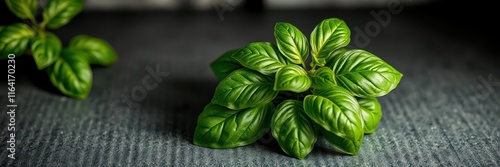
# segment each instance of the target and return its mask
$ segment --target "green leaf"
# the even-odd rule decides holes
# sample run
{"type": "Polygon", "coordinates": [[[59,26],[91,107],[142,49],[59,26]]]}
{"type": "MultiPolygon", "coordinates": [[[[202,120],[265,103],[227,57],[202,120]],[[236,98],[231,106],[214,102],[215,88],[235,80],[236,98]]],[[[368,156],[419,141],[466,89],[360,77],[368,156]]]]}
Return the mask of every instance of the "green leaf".
{"type": "Polygon", "coordinates": [[[59,38],[55,35],[49,32],[41,32],[36,35],[36,36],[32,38],[31,48],[33,57],[37,66],[39,70],[43,69],[49,66],[56,61],[59,57],[61,52],[62,46],[62,44],[59,38]]]}
{"type": "Polygon", "coordinates": [[[43,26],[47,25],[48,28],[55,29],[67,24],[73,18],[82,11],[84,3],[84,1],[82,0],[49,0],[45,6],[44,5],[43,16],[44,21],[40,24],[43,26]]]}
{"type": "Polygon", "coordinates": [[[203,112],[199,116],[197,126],[195,130],[193,142],[197,145],[212,148],[230,148],[248,145],[256,141],[269,131],[274,105],[270,103],[259,107],[245,109],[240,111],[236,110],[231,110],[221,106],[210,103],[205,108],[203,112]]]}
{"type": "Polygon", "coordinates": [[[277,45],[281,54],[285,57],[291,62],[295,64],[303,64],[308,57],[309,45],[307,39],[303,33],[297,28],[291,24],[282,22],[278,22],[275,26],[274,31],[274,37],[275,35],[277,45]]]}
{"type": "Polygon", "coordinates": [[[348,45],[350,41],[350,37],[351,33],[349,28],[343,20],[336,18],[331,18],[329,19],[324,19],[321,23],[317,25],[311,34],[310,38],[311,48],[311,53],[313,57],[324,58],[328,56],[331,52],[348,45]]]}
{"type": "Polygon", "coordinates": [[[11,12],[15,14],[18,17],[22,19],[30,19],[34,20],[34,15],[35,17],[38,6],[38,0],[6,0],[6,3],[11,12]]]}
{"type": "Polygon", "coordinates": [[[352,92],[355,96],[362,97],[377,97],[385,95],[394,89],[399,83],[403,75],[394,68],[378,57],[366,51],[357,49],[345,52],[343,55],[335,56],[331,59],[336,63],[333,66],[333,70],[335,74],[337,83],[352,92]]]}
{"type": "Polygon", "coordinates": [[[233,55],[232,57],[245,67],[259,72],[265,75],[272,75],[280,69],[288,64],[287,60],[283,58],[280,54],[276,46],[270,43],[266,42],[255,42],[251,43],[233,55]]]}
{"type": "Polygon", "coordinates": [[[317,69],[313,74],[311,78],[312,82],[312,87],[316,89],[331,89],[335,86],[337,85],[335,80],[335,76],[333,72],[330,68],[326,67],[322,67],[322,68],[317,69]]]}
{"type": "Polygon", "coordinates": [[[89,64],[85,56],[85,52],[76,51],[69,49],[63,49],[61,53],[61,57],[57,61],[47,68],[47,72],[52,83],[52,84],[64,94],[76,98],[85,99],[88,95],[91,89],[92,83],[92,72],[89,64]]]}
{"type": "MultiPolygon", "coordinates": [[[[353,155],[357,155],[359,151],[362,141],[364,135],[363,130],[363,123],[360,114],[360,108],[355,98],[345,89],[339,86],[335,86],[326,90],[317,90],[313,93],[320,97],[316,100],[317,104],[322,105],[327,107],[332,105],[330,102],[334,103],[332,109],[327,109],[320,113],[324,115],[316,115],[319,113],[312,113],[318,117],[324,117],[323,120],[326,120],[326,127],[322,126],[321,131],[326,140],[339,150],[345,153],[353,155]],[[333,116],[328,116],[330,111],[340,111],[340,113],[333,113],[333,116]],[[327,127],[336,127],[329,130],[327,127]],[[322,97],[324,102],[320,102],[322,97]]],[[[311,111],[316,111],[319,109],[314,109],[311,111]]],[[[308,108],[315,108],[313,106],[308,108]]],[[[312,101],[308,100],[306,101],[310,102],[312,101]]],[[[306,103],[305,99],[304,103],[306,103]]]]}
{"type": "Polygon", "coordinates": [[[289,155],[297,158],[302,159],[308,155],[312,150],[317,139],[318,135],[318,129],[317,124],[310,120],[304,112],[304,109],[301,101],[293,100],[286,100],[277,106],[275,113],[273,114],[271,126],[272,132],[273,137],[277,140],[280,146],[285,153],[289,155]]]}
{"type": "Polygon", "coordinates": [[[293,64],[284,67],[277,72],[275,77],[274,90],[279,91],[279,90],[284,91],[290,91],[298,93],[306,91],[310,88],[311,84],[311,80],[308,76],[306,71],[301,67],[297,65],[293,64]]]}
{"type": "Polygon", "coordinates": [[[353,155],[357,155],[359,152],[362,142],[364,135],[359,135],[357,140],[350,140],[340,137],[334,133],[328,131],[322,128],[321,127],[321,132],[324,138],[337,149],[342,152],[348,154],[353,155]]]}
{"type": "Polygon", "coordinates": [[[340,56],[344,54],[345,54],[345,52],[349,51],[349,50],[345,48],[341,48],[332,52],[331,53],[328,57],[325,58],[326,63],[325,64],[326,67],[328,67],[332,68],[336,62],[335,61],[337,60],[333,58],[336,56],[340,56]]]}
{"type": "Polygon", "coordinates": [[[235,71],[230,74],[224,79],[220,82],[215,91],[212,103],[224,106],[234,110],[239,110],[252,107],[256,107],[261,106],[270,102],[277,96],[278,92],[273,90],[273,80],[268,77],[248,69],[243,68],[235,71]]]}
{"type": "Polygon", "coordinates": [[[117,55],[112,46],[107,42],[101,39],[84,35],[80,35],[75,37],[70,41],[69,48],[74,49],[72,50],[77,50],[86,52],[88,54],[86,54],[90,64],[94,64],[98,65],[107,66],[113,64],[118,60],[117,55]]]}
{"type": "Polygon", "coordinates": [[[0,59],[5,59],[7,58],[9,54],[13,54],[17,56],[21,56],[23,54],[27,51],[30,40],[35,34],[35,33],[30,27],[25,24],[20,23],[16,23],[16,24],[9,25],[4,27],[0,29],[0,59]]]}
{"type": "Polygon", "coordinates": [[[367,134],[373,133],[376,129],[382,117],[382,112],[380,104],[376,98],[357,98],[357,100],[360,106],[361,116],[363,120],[364,124],[364,133],[367,134]]]}
{"type": "Polygon", "coordinates": [[[363,123],[360,115],[359,106],[355,98],[346,90],[337,86],[330,90],[323,90],[313,92],[317,95],[309,95],[304,98],[304,105],[305,113],[314,121],[326,130],[335,134],[340,137],[353,141],[356,141],[360,135],[363,135],[363,123]]]}
{"type": "Polygon", "coordinates": [[[220,80],[224,79],[227,76],[232,72],[243,67],[240,63],[233,58],[232,59],[232,55],[239,51],[241,49],[234,49],[223,54],[213,62],[210,65],[211,68],[215,76],[220,80]]]}

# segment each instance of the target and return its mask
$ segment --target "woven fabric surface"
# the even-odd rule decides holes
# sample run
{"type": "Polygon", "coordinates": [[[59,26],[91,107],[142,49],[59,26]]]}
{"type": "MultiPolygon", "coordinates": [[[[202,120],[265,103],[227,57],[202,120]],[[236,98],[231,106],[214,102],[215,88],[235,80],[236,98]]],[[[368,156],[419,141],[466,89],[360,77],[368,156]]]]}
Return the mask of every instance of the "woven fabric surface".
{"type": "MultiPolygon", "coordinates": [[[[318,140],[314,149],[303,161],[287,156],[269,134],[257,142],[248,146],[231,149],[212,149],[196,146],[191,142],[198,115],[210,100],[218,82],[208,64],[225,51],[241,47],[252,41],[274,41],[273,30],[276,21],[285,21],[294,24],[308,36],[316,24],[325,18],[336,17],[344,19],[353,31],[356,27],[365,32],[367,23],[378,22],[369,11],[379,12],[385,9],[375,10],[333,11],[270,11],[256,14],[233,12],[224,13],[225,19],[221,22],[215,12],[199,13],[171,13],[167,12],[115,13],[86,12],[77,17],[68,25],[54,32],[66,42],[76,35],[81,33],[106,39],[114,46],[119,56],[119,62],[113,66],[93,68],[94,81],[92,90],[87,100],[79,100],[65,97],[52,88],[44,73],[36,70],[31,57],[17,57],[16,89],[18,106],[16,114],[16,160],[7,158],[8,125],[6,86],[6,79],[2,79],[0,106],[1,143],[0,166],[341,166],[500,166],[500,65],[498,53],[494,53],[495,39],[485,32],[481,32],[481,28],[462,27],[460,23],[408,9],[393,15],[386,26],[379,25],[378,33],[369,37],[369,43],[363,48],[381,57],[404,74],[401,84],[389,95],[379,98],[384,114],[376,133],[365,136],[359,155],[349,156],[338,153],[323,139],[318,140]],[[158,85],[148,90],[144,84],[158,85]]],[[[351,43],[350,48],[358,48],[361,44],[351,43]]]]}

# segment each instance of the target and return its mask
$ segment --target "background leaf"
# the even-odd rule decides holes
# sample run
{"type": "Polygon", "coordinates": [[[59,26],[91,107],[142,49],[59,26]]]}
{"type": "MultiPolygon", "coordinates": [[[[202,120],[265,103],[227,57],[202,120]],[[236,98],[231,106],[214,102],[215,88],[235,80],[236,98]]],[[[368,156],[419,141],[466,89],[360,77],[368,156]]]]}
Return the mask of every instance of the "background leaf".
{"type": "Polygon", "coordinates": [[[56,61],[59,57],[61,52],[62,46],[62,44],[59,38],[55,35],[49,32],[40,32],[34,37],[33,37],[31,45],[32,54],[38,69],[40,70],[45,68],[49,66],[56,61]]]}
{"type": "Polygon", "coordinates": [[[239,62],[239,63],[245,67],[259,72],[265,75],[273,75],[277,71],[288,64],[287,60],[282,56],[280,54],[276,46],[268,42],[255,42],[251,43],[233,55],[233,58],[239,62]]]}
{"type": "Polygon", "coordinates": [[[220,82],[215,91],[212,103],[224,106],[234,110],[239,110],[251,107],[257,107],[261,106],[270,102],[277,96],[278,92],[273,90],[273,80],[257,72],[247,69],[243,68],[235,71],[230,74],[224,79],[220,82]]]}
{"type": "Polygon", "coordinates": [[[115,51],[111,45],[107,42],[101,39],[92,37],[85,35],[80,35],[75,37],[70,41],[69,48],[74,49],[72,50],[77,50],[86,52],[87,58],[90,64],[94,64],[98,65],[107,66],[115,63],[118,59],[115,51]]]}
{"type": "Polygon", "coordinates": [[[376,129],[382,117],[382,112],[380,104],[376,98],[356,98],[360,106],[361,116],[364,122],[364,133],[367,134],[373,133],[376,129]]]}
{"type": "Polygon", "coordinates": [[[286,100],[277,106],[276,110],[272,118],[272,122],[271,126],[272,130],[272,135],[278,142],[283,151],[289,155],[297,158],[302,159],[308,155],[312,150],[317,139],[318,135],[318,128],[316,124],[311,120],[306,115],[303,110],[303,106],[301,101],[293,100],[286,100]]]}
{"type": "Polygon", "coordinates": [[[57,61],[47,68],[47,72],[52,83],[52,84],[64,94],[76,98],[85,99],[88,95],[91,89],[92,83],[92,72],[89,64],[85,56],[85,53],[68,49],[63,49],[60,57],[57,61]]]}
{"type": "Polygon", "coordinates": [[[34,21],[34,15],[35,17],[38,6],[38,0],[5,0],[6,3],[11,12],[15,14],[18,17],[22,19],[33,19],[34,21]]]}
{"type": "Polygon", "coordinates": [[[348,91],[339,87],[325,91],[315,92],[316,95],[309,95],[304,98],[304,105],[305,113],[314,121],[326,130],[335,134],[340,137],[354,141],[358,139],[360,135],[363,135],[363,123],[360,116],[359,107],[355,98],[350,95],[348,91]]]}
{"type": "Polygon", "coordinates": [[[351,33],[349,28],[343,20],[336,18],[332,18],[328,19],[324,19],[321,23],[317,25],[311,34],[310,38],[311,48],[311,55],[320,58],[324,58],[328,56],[331,52],[348,45],[350,41],[350,37],[351,33]]]}
{"type": "Polygon", "coordinates": [[[274,31],[274,37],[275,35],[277,45],[281,54],[285,57],[291,62],[295,64],[303,64],[308,57],[309,45],[307,39],[303,33],[297,28],[291,24],[282,22],[278,22],[275,26],[274,31]]]}
{"type": "Polygon", "coordinates": [[[353,155],[357,155],[359,152],[362,142],[364,135],[359,135],[357,140],[349,140],[338,136],[334,133],[328,131],[322,128],[321,127],[321,132],[324,138],[337,149],[342,152],[348,154],[353,155]]]}
{"type": "Polygon", "coordinates": [[[385,95],[394,89],[399,83],[403,75],[390,65],[378,57],[366,51],[365,50],[350,50],[341,55],[332,57],[332,61],[334,61],[333,70],[336,77],[337,83],[347,89],[356,96],[361,97],[377,97],[385,95]]]}
{"type": "Polygon", "coordinates": [[[322,68],[317,69],[314,73],[311,78],[312,82],[312,87],[315,89],[332,89],[336,84],[335,77],[333,72],[330,68],[326,67],[322,67],[322,68]]]}
{"type": "Polygon", "coordinates": [[[275,77],[274,90],[289,91],[295,92],[298,93],[306,91],[310,88],[311,84],[311,80],[308,76],[306,71],[301,67],[297,65],[293,64],[284,67],[277,72],[275,77]]]}
{"type": "Polygon", "coordinates": [[[47,27],[53,29],[58,28],[69,23],[71,19],[81,12],[83,8],[84,2],[83,0],[49,0],[45,6],[43,10],[43,16],[44,22],[43,20],[42,25],[47,25],[47,27]]]}
{"type": "Polygon", "coordinates": [[[25,53],[28,48],[29,42],[30,44],[30,40],[35,34],[35,33],[30,27],[25,24],[19,23],[14,23],[16,24],[9,25],[4,27],[0,29],[0,59],[6,59],[8,56],[8,54],[14,54],[18,57],[25,53]]]}
{"type": "Polygon", "coordinates": [[[233,58],[232,55],[239,51],[241,49],[235,49],[224,53],[214,61],[210,64],[210,66],[215,76],[220,80],[224,79],[227,76],[232,72],[243,67],[240,63],[233,58]]]}
{"type": "Polygon", "coordinates": [[[269,131],[272,114],[274,109],[274,105],[270,103],[259,107],[245,109],[240,111],[228,109],[224,107],[210,103],[205,108],[203,112],[199,115],[196,129],[194,135],[194,144],[201,146],[213,148],[231,148],[251,144],[260,138],[269,131]]]}

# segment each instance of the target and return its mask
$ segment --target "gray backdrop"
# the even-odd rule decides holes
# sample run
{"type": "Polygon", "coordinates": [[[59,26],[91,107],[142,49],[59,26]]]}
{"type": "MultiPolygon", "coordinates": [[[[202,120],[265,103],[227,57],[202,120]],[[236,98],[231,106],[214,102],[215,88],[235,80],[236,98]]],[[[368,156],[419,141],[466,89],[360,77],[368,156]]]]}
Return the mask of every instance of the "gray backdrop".
{"type": "MultiPolygon", "coordinates": [[[[26,56],[17,58],[16,88],[18,105],[16,117],[16,160],[7,159],[7,114],[6,79],[1,80],[3,87],[0,92],[1,157],[0,166],[204,166],[209,165],[222,166],[429,166],[498,166],[500,162],[500,133],[499,129],[500,95],[500,72],[498,55],[495,51],[498,41],[494,28],[483,22],[466,22],[454,13],[438,15],[443,7],[434,8],[405,8],[398,14],[392,14],[389,24],[376,31],[364,48],[379,56],[401,71],[404,76],[399,86],[390,94],[380,98],[384,115],[378,129],[374,134],[365,136],[359,156],[348,156],[338,153],[323,139],[319,140],[310,155],[301,161],[283,154],[276,142],[268,135],[254,144],[233,149],[211,149],[192,145],[192,137],[198,115],[210,100],[218,82],[210,70],[209,63],[225,51],[243,46],[252,41],[274,41],[273,28],[276,21],[290,21],[308,35],[317,23],[326,18],[337,17],[344,19],[353,31],[356,27],[365,32],[365,26],[371,24],[376,20],[369,12],[380,12],[387,9],[351,10],[275,11],[267,11],[259,13],[226,12],[222,22],[214,11],[204,13],[142,12],[138,13],[120,12],[87,12],[80,15],[67,26],[55,31],[64,42],[81,33],[106,39],[114,46],[119,55],[119,62],[111,67],[93,67],[94,85],[87,100],[79,100],[65,97],[51,87],[44,73],[37,71],[31,57],[26,56]],[[150,74],[147,69],[157,69],[169,74],[156,81],[158,87],[149,91],[141,98],[131,98],[131,93],[143,86],[142,79],[150,74]],[[129,102],[121,101],[128,96],[129,102]]],[[[363,44],[353,41],[349,47],[356,48],[363,44]]]]}

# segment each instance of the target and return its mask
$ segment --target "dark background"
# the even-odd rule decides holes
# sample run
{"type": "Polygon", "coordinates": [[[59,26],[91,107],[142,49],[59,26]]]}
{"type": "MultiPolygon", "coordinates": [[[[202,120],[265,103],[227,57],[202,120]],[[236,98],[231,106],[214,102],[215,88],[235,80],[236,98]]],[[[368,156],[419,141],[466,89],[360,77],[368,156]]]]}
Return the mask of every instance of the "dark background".
{"type": "MultiPolygon", "coordinates": [[[[9,132],[5,128],[0,132],[1,166],[198,166],[202,165],[297,166],[500,166],[500,135],[498,119],[500,115],[500,72],[497,49],[498,45],[498,28],[494,26],[496,20],[492,2],[476,2],[432,1],[426,4],[403,6],[402,13],[391,15],[391,22],[375,36],[370,38],[370,43],[364,48],[385,60],[404,74],[401,84],[388,95],[380,98],[384,115],[378,129],[374,134],[365,136],[359,156],[348,156],[338,153],[323,139],[319,140],[310,155],[301,161],[284,154],[269,134],[254,144],[233,149],[210,149],[193,145],[192,137],[198,115],[210,100],[218,82],[209,67],[210,62],[225,51],[245,46],[248,42],[261,41],[274,42],[273,31],[274,24],[280,20],[294,24],[308,36],[316,24],[325,18],[337,17],[345,20],[352,30],[357,27],[363,30],[366,24],[377,20],[369,13],[384,11],[385,7],[342,8],[331,6],[319,8],[270,10],[258,1],[244,3],[231,12],[225,12],[223,22],[214,10],[206,11],[196,11],[188,7],[177,10],[143,10],[139,11],[121,10],[85,10],[66,26],[53,32],[65,43],[78,34],[85,34],[105,39],[113,45],[119,56],[118,64],[108,67],[93,67],[94,82],[92,90],[86,101],[65,97],[52,87],[43,71],[37,71],[32,58],[28,56],[16,57],[16,89],[18,109],[16,116],[16,160],[7,159],[6,143],[9,132]],[[149,74],[145,68],[157,68],[168,73],[154,90],[148,91],[144,99],[134,99],[130,97],[133,89],[142,86],[142,79],[149,74]],[[129,103],[121,100],[129,95],[129,103]]],[[[5,6],[2,1],[0,8],[0,26],[20,21],[5,6]]],[[[7,108],[1,107],[0,125],[6,128],[8,121],[7,108]]],[[[0,88],[0,107],[7,104],[6,89],[0,88]]],[[[351,43],[350,48],[358,48],[355,43],[351,43]]],[[[3,78],[2,83],[7,87],[3,78]]]]}

